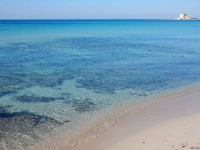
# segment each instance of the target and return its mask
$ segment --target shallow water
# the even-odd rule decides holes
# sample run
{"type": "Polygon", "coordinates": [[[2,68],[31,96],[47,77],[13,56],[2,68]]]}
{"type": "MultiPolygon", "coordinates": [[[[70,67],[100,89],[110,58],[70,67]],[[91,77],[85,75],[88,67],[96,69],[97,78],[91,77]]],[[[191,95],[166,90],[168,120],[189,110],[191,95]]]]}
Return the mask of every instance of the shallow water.
{"type": "Polygon", "coordinates": [[[134,105],[146,102],[150,96],[158,94],[167,91],[171,91],[194,84],[200,81],[200,21],[174,21],[152,20],[44,20],[8,21],[2,20],[0,23],[0,118],[0,149],[24,149],[46,138],[52,131],[59,132],[57,129],[63,128],[71,133],[75,132],[75,128],[80,124],[89,124],[93,116],[101,116],[102,112],[106,113],[115,107],[119,109],[125,105],[130,103],[134,105]]]}

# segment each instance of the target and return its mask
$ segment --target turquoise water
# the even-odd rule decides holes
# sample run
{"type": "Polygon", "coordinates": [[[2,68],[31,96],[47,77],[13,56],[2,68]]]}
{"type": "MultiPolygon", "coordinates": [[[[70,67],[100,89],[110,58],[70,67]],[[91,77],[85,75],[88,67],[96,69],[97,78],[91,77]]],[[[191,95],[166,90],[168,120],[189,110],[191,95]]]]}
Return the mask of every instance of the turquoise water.
{"type": "MultiPolygon", "coordinates": [[[[59,133],[59,129],[65,130],[71,134],[80,123],[84,125],[105,113],[114,108],[119,108],[126,104],[130,104],[135,105],[147,101],[149,97],[166,91],[173,90],[200,82],[200,21],[175,21],[153,20],[19,20],[14,20],[10,21],[2,20],[0,22],[0,139],[0,149],[24,149],[46,139],[54,131],[59,133]]],[[[66,139],[70,139],[69,135],[66,139]]]]}

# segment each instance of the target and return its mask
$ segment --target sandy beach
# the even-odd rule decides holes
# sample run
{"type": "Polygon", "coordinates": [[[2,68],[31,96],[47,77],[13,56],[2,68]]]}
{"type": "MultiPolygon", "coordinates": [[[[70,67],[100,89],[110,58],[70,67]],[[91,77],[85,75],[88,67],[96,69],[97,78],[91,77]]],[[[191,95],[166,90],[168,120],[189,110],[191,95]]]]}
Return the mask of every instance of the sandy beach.
{"type": "Polygon", "coordinates": [[[163,101],[152,105],[129,117],[120,122],[109,130],[104,134],[91,141],[81,144],[73,148],[72,150],[172,150],[189,149],[200,149],[200,92],[196,92],[188,94],[182,96],[163,101]]]}

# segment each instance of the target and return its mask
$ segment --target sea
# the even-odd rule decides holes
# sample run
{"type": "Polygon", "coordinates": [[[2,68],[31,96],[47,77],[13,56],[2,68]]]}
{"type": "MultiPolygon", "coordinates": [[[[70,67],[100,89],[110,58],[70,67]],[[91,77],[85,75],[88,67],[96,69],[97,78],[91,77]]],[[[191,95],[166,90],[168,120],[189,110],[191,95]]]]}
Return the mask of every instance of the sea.
{"type": "Polygon", "coordinates": [[[0,150],[49,149],[60,149],[60,147],[67,149],[84,142],[95,138],[108,130],[122,119],[139,111],[153,103],[199,89],[200,81],[200,21],[154,20],[0,20],[0,150]]]}

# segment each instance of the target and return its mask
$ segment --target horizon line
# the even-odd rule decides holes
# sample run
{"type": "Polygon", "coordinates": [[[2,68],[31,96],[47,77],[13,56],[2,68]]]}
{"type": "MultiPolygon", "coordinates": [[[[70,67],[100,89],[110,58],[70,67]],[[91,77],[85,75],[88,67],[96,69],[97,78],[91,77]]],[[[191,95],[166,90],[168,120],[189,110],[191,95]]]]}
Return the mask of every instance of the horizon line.
{"type": "Polygon", "coordinates": [[[162,18],[158,19],[141,19],[143,18],[137,19],[113,19],[115,18],[108,19],[104,18],[106,19],[97,19],[93,18],[91,19],[0,19],[1,20],[176,20],[174,19],[160,19],[162,18]]]}

